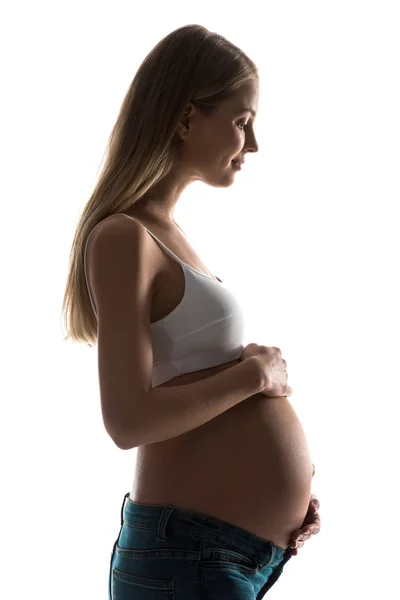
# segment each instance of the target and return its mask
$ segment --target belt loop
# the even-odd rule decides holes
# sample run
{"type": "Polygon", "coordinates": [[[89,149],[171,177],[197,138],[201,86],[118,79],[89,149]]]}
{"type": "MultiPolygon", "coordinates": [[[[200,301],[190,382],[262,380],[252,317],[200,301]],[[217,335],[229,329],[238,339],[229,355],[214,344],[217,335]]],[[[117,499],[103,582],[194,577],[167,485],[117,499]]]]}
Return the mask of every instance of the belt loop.
{"type": "Polygon", "coordinates": [[[121,509],[121,527],[123,526],[124,518],[124,508],[126,501],[126,500],[130,494],[130,492],[129,492],[125,494],[121,509]]]}
{"type": "Polygon", "coordinates": [[[160,541],[165,542],[167,538],[166,533],[166,528],[170,517],[173,511],[174,510],[172,506],[164,506],[162,513],[159,520],[157,535],[157,540],[160,541]]]}

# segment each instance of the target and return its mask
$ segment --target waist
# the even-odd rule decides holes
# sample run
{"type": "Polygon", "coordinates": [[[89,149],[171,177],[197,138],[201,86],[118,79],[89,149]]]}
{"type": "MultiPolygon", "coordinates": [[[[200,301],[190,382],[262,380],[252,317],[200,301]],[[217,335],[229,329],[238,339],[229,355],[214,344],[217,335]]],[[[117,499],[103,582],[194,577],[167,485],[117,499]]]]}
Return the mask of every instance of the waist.
{"type": "MultiPolygon", "coordinates": [[[[278,564],[286,554],[285,549],[279,548],[272,542],[268,540],[263,540],[251,533],[222,520],[197,511],[190,511],[177,507],[154,504],[145,504],[130,500],[129,494],[125,494],[121,512],[123,519],[122,523],[128,523],[130,530],[138,529],[148,535],[159,536],[161,530],[166,538],[170,538],[173,546],[174,534],[179,534],[180,550],[185,538],[181,535],[186,533],[188,542],[193,551],[194,540],[198,540],[199,548],[204,546],[203,540],[208,540],[212,542],[213,546],[221,544],[243,553],[256,562],[248,566],[255,568],[266,562],[271,565],[275,560],[278,564]],[[143,530],[143,523],[147,524],[143,530]]],[[[118,545],[123,548],[124,543],[123,534],[118,545]]]]}

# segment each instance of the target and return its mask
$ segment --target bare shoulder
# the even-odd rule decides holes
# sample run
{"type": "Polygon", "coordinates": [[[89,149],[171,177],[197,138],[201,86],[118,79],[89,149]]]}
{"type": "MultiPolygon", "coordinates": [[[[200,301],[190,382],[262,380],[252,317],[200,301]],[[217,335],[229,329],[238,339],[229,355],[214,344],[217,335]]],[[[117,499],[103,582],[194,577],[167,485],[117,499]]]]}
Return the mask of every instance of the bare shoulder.
{"type": "Polygon", "coordinates": [[[102,247],[112,243],[113,245],[130,252],[133,250],[140,250],[139,255],[143,254],[147,255],[153,247],[152,241],[145,228],[139,221],[122,213],[117,213],[107,217],[101,221],[93,228],[88,237],[87,244],[89,254],[93,247],[102,247]]]}
{"type": "MultiPolygon", "coordinates": [[[[136,234],[135,239],[139,239],[137,238],[145,228],[136,220],[122,213],[116,213],[107,217],[98,223],[92,230],[89,235],[88,241],[88,245],[92,243],[91,240],[99,236],[103,237],[114,233],[119,234],[128,235],[127,239],[134,239],[129,237],[136,234]]],[[[143,235],[143,239],[145,239],[143,235]]]]}
{"type": "Polygon", "coordinates": [[[146,276],[146,280],[153,293],[159,288],[160,269],[152,240],[145,228],[140,222],[122,213],[117,213],[105,218],[93,228],[88,237],[87,243],[86,256],[87,275],[92,287],[96,287],[96,281],[103,277],[106,269],[108,277],[114,273],[116,268],[120,269],[124,266],[128,272],[131,267],[137,274],[140,270],[146,276]]]}

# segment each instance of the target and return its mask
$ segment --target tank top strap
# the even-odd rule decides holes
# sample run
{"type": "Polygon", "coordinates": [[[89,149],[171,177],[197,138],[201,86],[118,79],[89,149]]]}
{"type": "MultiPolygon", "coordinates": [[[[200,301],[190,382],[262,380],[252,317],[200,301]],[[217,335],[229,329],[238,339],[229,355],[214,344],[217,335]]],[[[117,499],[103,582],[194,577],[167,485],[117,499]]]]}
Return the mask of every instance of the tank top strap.
{"type": "Polygon", "coordinates": [[[217,277],[216,279],[212,276],[207,275],[199,271],[186,263],[182,260],[171,250],[149,230],[145,228],[148,233],[164,248],[169,255],[173,257],[176,261],[180,263],[185,273],[189,270],[191,272],[197,273],[203,277],[205,277],[214,281],[219,281],[217,282],[224,283],[217,277]]]}
{"type": "Polygon", "coordinates": [[[148,233],[167,251],[167,253],[177,260],[181,265],[188,266],[184,261],[183,261],[174,253],[158,238],[149,230],[145,228],[148,233]]]}

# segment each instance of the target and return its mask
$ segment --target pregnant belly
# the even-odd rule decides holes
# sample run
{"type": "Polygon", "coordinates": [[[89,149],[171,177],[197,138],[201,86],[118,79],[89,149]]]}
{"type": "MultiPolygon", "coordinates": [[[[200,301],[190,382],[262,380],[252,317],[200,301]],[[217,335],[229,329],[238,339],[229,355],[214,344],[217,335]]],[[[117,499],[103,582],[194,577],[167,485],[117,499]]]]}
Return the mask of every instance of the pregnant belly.
{"type": "Polygon", "coordinates": [[[214,516],[243,528],[286,550],[293,531],[301,527],[306,514],[311,494],[312,464],[304,431],[292,406],[286,397],[269,398],[261,394],[257,394],[194,430],[173,439],[139,448],[138,453],[136,490],[131,492],[131,498],[139,502],[171,504],[189,510],[214,516]]]}

